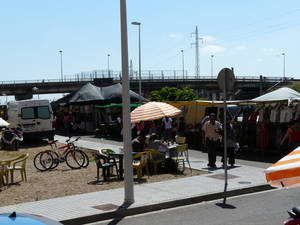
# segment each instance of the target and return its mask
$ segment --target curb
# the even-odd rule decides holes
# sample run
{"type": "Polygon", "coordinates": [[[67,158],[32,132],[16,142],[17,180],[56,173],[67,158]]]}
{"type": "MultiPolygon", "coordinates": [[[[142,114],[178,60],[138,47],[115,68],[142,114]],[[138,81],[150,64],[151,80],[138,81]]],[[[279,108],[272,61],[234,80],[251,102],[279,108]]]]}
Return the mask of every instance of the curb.
{"type": "MultiPolygon", "coordinates": [[[[172,200],[167,202],[157,203],[149,205],[130,208],[124,206],[120,206],[117,210],[89,216],[82,217],[60,221],[62,224],[69,225],[79,224],[78,225],[89,223],[98,222],[105,220],[114,219],[120,220],[125,217],[155,211],[172,208],[199,203],[206,201],[210,201],[220,199],[225,197],[224,192],[215,193],[206,195],[192,197],[184,199],[172,200]]],[[[267,190],[276,189],[267,184],[266,185],[262,185],[245,188],[228,191],[226,197],[231,197],[246,194],[265,191],[267,190]]]]}

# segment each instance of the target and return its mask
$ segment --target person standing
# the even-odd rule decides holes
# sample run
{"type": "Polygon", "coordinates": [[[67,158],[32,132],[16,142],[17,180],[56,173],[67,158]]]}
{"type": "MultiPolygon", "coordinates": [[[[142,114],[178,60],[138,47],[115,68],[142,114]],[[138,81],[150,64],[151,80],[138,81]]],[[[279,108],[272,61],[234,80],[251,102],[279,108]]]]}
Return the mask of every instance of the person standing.
{"type": "Polygon", "coordinates": [[[136,124],[137,130],[137,136],[138,136],[143,132],[144,134],[145,130],[144,132],[145,125],[144,127],[144,121],[141,121],[136,124]]]}
{"type": "Polygon", "coordinates": [[[289,128],[288,128],[286,133],[280,143],[280,146],[282,146],[288,138],[288,151],[294,150],[296,148],[300,145],[300,122],[298,121],[291,120],[289,123],[289,128]]]}
{"type": "Polygon", "coordinates": [[[178,136],[183,137],[185,136],[186,130],[186,124],[184,120],[184,117],[180,117],[179,120],[178,124],[177,125],[177,132],[178,136]]]}
{"type": "Polygon", "coordinates": [[[222,124],[215,119],[215,114],[213,113],[211,113],[209,117],[209,120],[204,124],[202,129],[205,135],[205,143],[207,147],[208,151],[208,164],[206,164],[210,167],[216,167],[215,163],[216,161],[216,153],[220,145],[221,134],[222,128],[222,124]]]}
{"type": "Polygon", "coordinates": [[[169,141],[171,140],[172,130],[172,119],[168,117],[164,117],[162,120],[164,127],[164,139],[165,141],[169,141]]]}
{"type": "MultiPolygon", "coordinates": [[[[236,135],[232,124],[231,121],[230,117],[227,117],[226,120],[227,124],[226,122],[227,140],[227,156],[229,159],[229,164],[233,167],[235,163],[235,150],[234,150],[236,142],[236,135]]],[[[223,166],[224,164],[224,151],[223,154],[221,162],[223,162],[223,166]]]]}

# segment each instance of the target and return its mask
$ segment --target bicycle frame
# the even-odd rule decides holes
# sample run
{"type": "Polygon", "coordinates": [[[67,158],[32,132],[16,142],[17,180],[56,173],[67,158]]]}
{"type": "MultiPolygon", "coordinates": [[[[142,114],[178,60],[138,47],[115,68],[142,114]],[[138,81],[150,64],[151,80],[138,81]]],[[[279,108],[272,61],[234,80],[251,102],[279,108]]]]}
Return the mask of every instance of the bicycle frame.
{"type": "MultiPolygon", "coordinates": [[[[66,155],[69,151],[77,149],[76,148],[76,147],[74,143],[75,142],[79,140],[80,138],[81,137],[77,137],[75,140],[71,141],[71,139],[68,139],[66,142],[68,143],[62,146],[58,147],[56,143],[58,141],[56,140],[48,143],[48,145],[50,145],[52,150],[58,154],[60,159],[64,159],[66,155]],[[61,155],[61,149],[65,149],[63,153],[61,155]],[[56,147],[53,147],[54,146],[56,147]]],[[[74,158],[73,154],[72,155],[74,158]]]]}
{"type": "Polygon", "coordinates": [[[67,153],[72,149],[71,144],[72,143],[68,143],[62,146],[59,146],[59,148],[56,144],[56,142],[52,142],[48,144],[50,145],[52,150],[58,154],[60,159],[64,158],[67,153]],[[63,149],[66,149],[62,152],[64,153],[61,153],[62,148],[63,149]],[[52,146],[54,145],[55,147],[52,146]]]}

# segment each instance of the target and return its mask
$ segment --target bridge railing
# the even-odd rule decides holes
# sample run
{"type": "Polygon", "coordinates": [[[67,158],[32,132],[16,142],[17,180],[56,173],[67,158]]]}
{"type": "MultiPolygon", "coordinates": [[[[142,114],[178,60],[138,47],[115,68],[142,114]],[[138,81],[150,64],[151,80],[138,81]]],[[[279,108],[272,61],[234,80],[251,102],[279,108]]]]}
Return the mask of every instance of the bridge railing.
{"type": "MultiPolygon", "coordinates": [[[[105,70],[96,70],[94,71],[77,73],[73,75],[65,75],[63,80],[61,79],[51,79],[29,80],[0,81],[0,85],[19,84],[24,84],[28,83],[32,84],[37,83],[37,84],[46,83],[69,82],[81,82],[79,81],[91,82],[95,80],[93,79],[100,78],[112,78],[113,80],[120,81],[122,77],[121,76],[121,71],[105,70]]],[[[141,80],[158,80],[156,81],[163,80],[198,80],[215,81],[217,78],[217,76],[204,76],[196,77],[198,76],[188,75],[188,71],[184,71],[184,75],[182,70],[142,70],[141,73],[141,80]]],[[[258,76],[236,76],[236,80],[240,82],[258,82],[261,78],[258,76]]],[[[132,71],[132,69],[129,73],[129,79],[132,81],[139,81],[139,75],[138,71],[132,71]]],[[[282,77],[263,77],[263,82],[276,82],[283,81],[282,77]]],[[[290,77],[286,77],[285,80],[294,80],[290,77]]]]}

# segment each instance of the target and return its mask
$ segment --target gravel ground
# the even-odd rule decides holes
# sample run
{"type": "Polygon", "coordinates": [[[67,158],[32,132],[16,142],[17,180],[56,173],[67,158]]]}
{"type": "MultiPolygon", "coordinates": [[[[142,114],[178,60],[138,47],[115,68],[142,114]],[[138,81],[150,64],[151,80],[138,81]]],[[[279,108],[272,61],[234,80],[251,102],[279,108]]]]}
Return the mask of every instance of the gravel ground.
{"type": "MultiPolygon", "coordinates": [[[[49,148],[46,143],[42,142],[35,145],[24,144],[17,152],[0,150],[0,160],[7,159],[23,153],[29,153],[29,157],[26,164],[27,182],[21,181],[21,177],[19,171],[15,171],[15,183],[10,185],[8,188],[4,187],[0,188],[0,206],[4,206],[21,203],[42,200],[65,196],[98,191],[123,187],[124,186],[124,182],[117,179],[117,177],[111,177],[109,181],[105,182],[101,176],[99,182],[96,181],[96,166],[91,153],[88,149],[82,149],[90,156],[91,162],[87,168],[72,170],[64,163],[59,164],[57,168],[51,171],[41,172],[37,171],[33,163],[34,156],[39,152],[49,148]]],[[[136,178],[134,181],[135,185],[139,185],[145,183],[157,182],[172,179],[178,179],[189,176],[195,176],[207,173],[206,171],[194,170],[191,174],[189,169],[186,169],[184,174],[175,174],[163,173],[158,175],[144,176],[139,182],[136,178]]]]}

